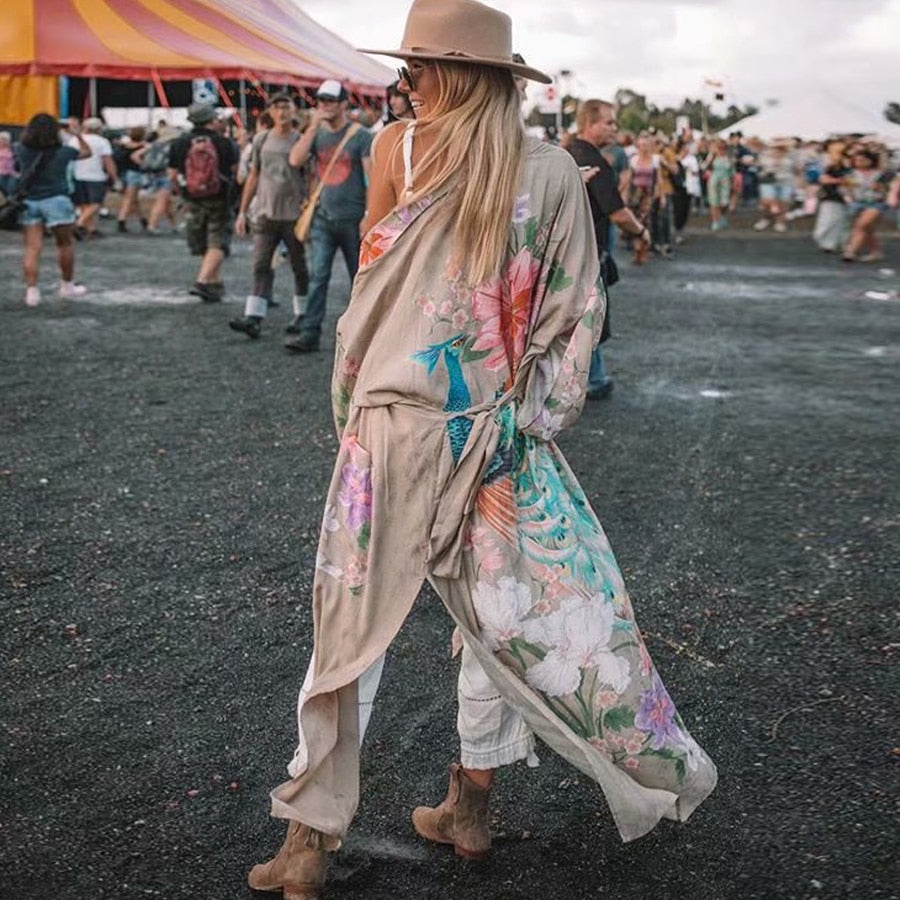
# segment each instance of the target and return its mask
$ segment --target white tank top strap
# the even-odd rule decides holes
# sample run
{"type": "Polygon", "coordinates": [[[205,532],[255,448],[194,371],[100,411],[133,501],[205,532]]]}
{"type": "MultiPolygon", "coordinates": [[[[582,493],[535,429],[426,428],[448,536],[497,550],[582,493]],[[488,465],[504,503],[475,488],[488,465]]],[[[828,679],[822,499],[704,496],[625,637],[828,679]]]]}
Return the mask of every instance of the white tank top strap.
{"type": "Polygon", "coordinates": [[[406,197],[412,196],[413,190],[412,154],[413,144],[413,139],[416,121],[412,119],[406,127],[403,138],[404,183],[404,193],[406,197]]]}

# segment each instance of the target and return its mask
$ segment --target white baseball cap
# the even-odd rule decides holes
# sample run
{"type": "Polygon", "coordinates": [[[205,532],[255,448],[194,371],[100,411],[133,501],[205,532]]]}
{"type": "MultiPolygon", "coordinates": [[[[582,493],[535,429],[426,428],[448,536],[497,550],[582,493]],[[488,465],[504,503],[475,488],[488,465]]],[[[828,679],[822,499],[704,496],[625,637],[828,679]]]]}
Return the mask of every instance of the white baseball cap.
{"type": "Polygon", "coordinates": [[[330,100],[347,100],[347,92],[339,81],[333,79],[329,79],[322,82],[317,91],[316,96],[321,99],[330,100]]]}

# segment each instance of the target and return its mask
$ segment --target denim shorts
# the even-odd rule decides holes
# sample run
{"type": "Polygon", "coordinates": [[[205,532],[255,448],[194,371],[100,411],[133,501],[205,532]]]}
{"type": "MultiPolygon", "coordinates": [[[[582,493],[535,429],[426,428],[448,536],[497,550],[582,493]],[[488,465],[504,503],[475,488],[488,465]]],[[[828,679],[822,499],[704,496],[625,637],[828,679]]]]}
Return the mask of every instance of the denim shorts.
{"type": "Polygon", "coordinates": [[[129,169],[124,171],[122,178],[123,184],[127,187],[134,187],[141,188],[145,186],[146,182],[146,177],[144,172],[137,170],[133,170],[129,169]]]}
{"type": "Polygon", "coordinates": [[[773,201],[774,200],[787,203],[793,199],[793,186],[784,184],[773,184],[762,184],[759,186],[760,198],[763,200],[773,201]]]}
{"type": "Polygon", "coordinates": [[[49,228],[73,224],[76,219],[76,212],[71,198],[65,194],[37,200],[26,199],[24,209],[20,217],[21,224],[26,226],[43,224],[49,228]]]}
{"type": "Polygon", "coordinates": [[[150,173],[151,185],[150,185],[154,191],[165,190],[172,190],[172,182],[168,175],[164,173],[150,173]]]}

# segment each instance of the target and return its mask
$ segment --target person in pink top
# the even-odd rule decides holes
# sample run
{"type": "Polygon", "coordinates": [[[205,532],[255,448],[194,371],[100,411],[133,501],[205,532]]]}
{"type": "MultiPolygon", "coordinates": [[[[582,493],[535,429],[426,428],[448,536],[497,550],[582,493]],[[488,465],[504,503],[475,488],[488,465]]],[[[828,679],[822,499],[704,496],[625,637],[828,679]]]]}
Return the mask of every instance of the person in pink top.
{"type": "Polygon", "coordinates": [[[15,165],[15,158],[11,144],[11,137],[9,132],[4,131],[0,133],[0,191],[7,196],[14,192],[17,181],[15,165]]]}

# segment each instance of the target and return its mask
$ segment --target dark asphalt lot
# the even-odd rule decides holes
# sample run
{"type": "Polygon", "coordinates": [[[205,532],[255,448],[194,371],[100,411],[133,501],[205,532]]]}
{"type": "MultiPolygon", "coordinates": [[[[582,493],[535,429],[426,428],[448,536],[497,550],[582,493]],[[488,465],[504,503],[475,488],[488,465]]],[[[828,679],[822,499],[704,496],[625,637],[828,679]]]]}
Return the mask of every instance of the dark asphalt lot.
{"type": "MultiPolygon", "coordinates": [[[[685,826],[666,822],[632,845],[620,843],[599,790],[545,750],[538,770],[515,767],[501,773],[495,793],[495,849],[488,863],[475,866],[418,840],[408,818],[412,806],[441,799],[455,748],[455,665],[448,657],[450,621],[432,594],[424,593],[392,649],[363,756],[363,806],[326,893],[335,900],[508,900],[531,897],[698,900],[898,897],[898,585],[900,549],[900,301],[865,299],[864,291],[897,289],[900,247],[895,231],[882,265],[846,266],[816,250],[807,236],[696,230],[674,261],[621,270],[607,360],[617,384],[610,400],[592,403],[561,443],[611,537],[653,655],[692,732],[719,765],[720,787],[685,826]]],[[[86,298],[25,309],[20,285],[18,235],[0,232],[0,429],[0,586],[2,686],[0,713],[0,897],[9,900],[125,900],[148,897],[224,900],[259,897],[244,886],[247,869],[278,848],[283,826],[268,817],[267,790],[280,781],[294,746],[296,697],[311,647],[310,589],[321,509],[335,447],[329,408],[330,353],[291,357],[280,345],[290,313],[287,273],[277,273],[282,305],[256,343],[226,328],[249,285],[249,245],[241,244],[225,270],[232,303],[206,307],[183,293],[194,272],[180,238],[126,235],[78,247],[78,274],[92,289],[86,298]]],[[[339,268],[330,303],[336,313],[349,291],[339,268]]],[[[45,294],[55,279],[51,254],[44,253],[45,294]]]]}

